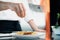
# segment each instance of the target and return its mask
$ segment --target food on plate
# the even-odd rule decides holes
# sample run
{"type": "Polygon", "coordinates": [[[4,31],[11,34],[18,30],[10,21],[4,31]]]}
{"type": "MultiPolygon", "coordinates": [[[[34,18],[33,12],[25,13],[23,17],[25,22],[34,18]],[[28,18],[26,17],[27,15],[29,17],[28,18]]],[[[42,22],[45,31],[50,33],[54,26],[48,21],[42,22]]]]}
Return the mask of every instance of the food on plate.
{"type": "Polygon", "coordinates": [[[23,32],[18,32],[15,34],[22,35],[25,33],[23,32]]]}
{"type": "Polygon", "coordinates": [[[32,35],[35,35],[36,33],[37,32],[33,32],[32,35]]]}
{"type": "Polygon", "coordinates": [[[19,35],[35,35],[37,33],[35,32],[29,32],[25,31],[21,31],[16,33],[19,35]]]}

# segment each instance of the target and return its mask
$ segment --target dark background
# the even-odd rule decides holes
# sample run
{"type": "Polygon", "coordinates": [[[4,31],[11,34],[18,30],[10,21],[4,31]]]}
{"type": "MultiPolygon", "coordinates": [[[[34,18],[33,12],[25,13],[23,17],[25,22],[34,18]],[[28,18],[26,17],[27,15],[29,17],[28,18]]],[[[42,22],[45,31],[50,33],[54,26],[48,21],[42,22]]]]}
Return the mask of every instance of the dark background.
{"type": "MultiPolygon", "coordinates": [[[[50,26],[54,26],[56,24],[57,18],[57,13],[60,13],[60,0],[50,0],[50,26]]],[[[50,27],[51,36],[51,40],[53,40],[52,35],[52,28],[50,27]]],[[[60,17],[59,19],[58,23],[59,22],[59,26],[60,24],[60,23],[59,20],[60,21],[60,17]]]]}
{"type": "Polygon", "coordinates": [[[57,18],[57,13],[60,13],[60,0],[51,0],[50,3],[50,12],[51,10],[50,15],[50,22],[51,26],[56,24],[57,18]]]}

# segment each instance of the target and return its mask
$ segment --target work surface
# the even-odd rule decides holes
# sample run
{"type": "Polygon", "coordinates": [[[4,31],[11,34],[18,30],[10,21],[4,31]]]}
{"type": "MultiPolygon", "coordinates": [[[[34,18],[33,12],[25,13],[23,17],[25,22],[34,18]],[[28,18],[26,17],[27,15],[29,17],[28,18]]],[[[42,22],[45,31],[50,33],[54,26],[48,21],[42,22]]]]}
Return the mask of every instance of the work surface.
{"type": "Polygon", "coordinates": [[[9,33],[5,34],[1,34],[0,32],[0,40],[45,40],[45,33],[43,32],[39,32],[35,35],[17,35],[14,33],[13,33],[7,34],[9,33]]]}

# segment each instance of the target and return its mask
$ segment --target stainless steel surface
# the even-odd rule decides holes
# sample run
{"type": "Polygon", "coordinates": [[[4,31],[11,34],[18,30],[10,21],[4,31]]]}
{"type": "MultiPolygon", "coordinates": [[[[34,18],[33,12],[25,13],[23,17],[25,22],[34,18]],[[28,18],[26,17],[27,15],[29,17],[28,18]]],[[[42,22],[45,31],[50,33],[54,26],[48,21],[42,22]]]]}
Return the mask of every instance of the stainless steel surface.
{"type": "Polygon", "coordinates": [[[32,11],[40,12],[44,12],[42,10],[42,8],[40,5],[36,5],[29,3],[29,6],[32,11]]]}

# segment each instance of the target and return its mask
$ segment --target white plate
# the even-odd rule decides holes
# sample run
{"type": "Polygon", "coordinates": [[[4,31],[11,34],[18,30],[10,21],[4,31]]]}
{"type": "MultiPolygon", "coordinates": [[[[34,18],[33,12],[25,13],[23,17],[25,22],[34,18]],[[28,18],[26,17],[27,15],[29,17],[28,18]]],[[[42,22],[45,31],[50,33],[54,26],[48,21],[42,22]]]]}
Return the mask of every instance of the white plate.
{"type": "Polygon", "coordinates": [[[21,35],[15,34],[14,36],[21,39],[34,39],[41,38],[39,37],[45,35],[45,33],[43,32],[36,32],[36,35],[21,35]]]}

